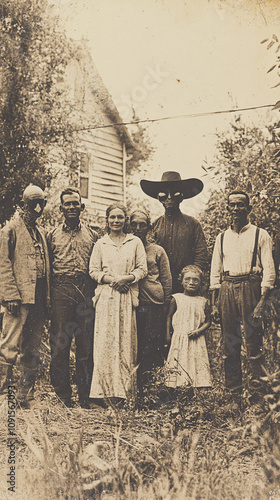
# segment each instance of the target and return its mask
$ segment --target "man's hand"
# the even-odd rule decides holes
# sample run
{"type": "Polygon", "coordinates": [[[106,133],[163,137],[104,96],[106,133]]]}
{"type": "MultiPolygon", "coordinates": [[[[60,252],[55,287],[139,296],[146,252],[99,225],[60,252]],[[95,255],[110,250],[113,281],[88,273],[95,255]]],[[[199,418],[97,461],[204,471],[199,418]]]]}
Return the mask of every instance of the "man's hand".
{"type": "Polygon", "coordinates": [[[171,340],[171,333],[169,332],[167,332],[165,340],[166,342],[166,344],[170,344],[171,340]]]}
{"type": "Polygon", "coordinates": [[[262,297],[256,306],[253,312],[252,318],[254,319],[252,320],[257,322],[263,318],[264,300],[264,298],[262,297]]]}
{"type": "Polygon", "coordinates": [[[212,305],[211,317],[212,321],[217,324],[218,322],[219,324],[220,319],[218,307],[215,304],[213,307],[212,305]]]}
{"type": "Polygon", "coordinates": [[[4,305],[11,314],[17,317],[19,314],[21,305],[21,301],[17,300],[13,300],[15,301],[6,301],[4,304],[4,305]]]}

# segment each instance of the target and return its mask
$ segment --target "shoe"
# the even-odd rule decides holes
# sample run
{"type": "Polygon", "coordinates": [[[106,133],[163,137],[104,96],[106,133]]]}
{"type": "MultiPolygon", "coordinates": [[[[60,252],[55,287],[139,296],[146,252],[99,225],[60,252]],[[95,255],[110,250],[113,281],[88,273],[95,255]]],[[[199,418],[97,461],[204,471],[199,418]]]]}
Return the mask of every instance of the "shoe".
{"type": "Polygon", "coordinates": [[[73,405],[72,404],[71,400],[58,397],[59,402],[64,406],[68,408],[72,408],[73,405]]]}
{"type": "Polygon", "coordinates": [[[102,398],[91,398],[89,402],[89,408],[92,409],[101,409],[99,408],[107,409],[107,406],[105,402],[102,398]]]}
{"type": "Polygon", "coordinates": [[[34,405],[34,402],[33,404],[33,405],[32,405],[30,401],[24,400],[17,400],[17,401],[16,405],[18,409],[31,409],[34,405]]]}
{"type": "Polygon", "coordinates": [[[90,409],[90,405],[88,400],[84,400],[86,401],[82,401],[79,403],[81,408],[84,409],[90,409]]]}

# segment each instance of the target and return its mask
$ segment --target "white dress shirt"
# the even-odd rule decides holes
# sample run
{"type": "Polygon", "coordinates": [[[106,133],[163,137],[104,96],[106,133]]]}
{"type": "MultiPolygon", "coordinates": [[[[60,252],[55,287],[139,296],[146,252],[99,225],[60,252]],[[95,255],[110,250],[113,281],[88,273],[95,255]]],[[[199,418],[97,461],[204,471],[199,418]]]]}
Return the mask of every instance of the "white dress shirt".
{"type": "MultiPolygon", "coordinates": [[[[212,290],[220,287],[222,272],[228,272],[230,276],[235,276],[251,272],[251,266],[255,243],[256,227],[249,222],[238,233],[229,228],[224,232],[223,247],[223,255],[221,255],[221,233],[217,236],[215,244],[212,258],[210,278],[210,287],[212,290]]],[[[272,240],[266,230],[260,228],[257,252],[256,261],[256,265],[253,269],[253,272],[262,273],[262,283],[261,281],[262,294],[267,289],[273,288],[275,279],[275,269],[272,254],[272,240]]]]}

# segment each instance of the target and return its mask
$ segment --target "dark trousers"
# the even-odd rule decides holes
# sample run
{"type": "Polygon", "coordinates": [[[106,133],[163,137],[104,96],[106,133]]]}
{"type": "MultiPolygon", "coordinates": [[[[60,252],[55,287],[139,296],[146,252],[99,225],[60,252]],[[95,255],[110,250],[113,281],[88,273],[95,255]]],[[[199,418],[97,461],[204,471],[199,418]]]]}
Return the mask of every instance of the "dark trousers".
{"type": "Polygon", "coordinates": [[[92,303],[93,289],[93,282],[89,277],[85,277],[74,279],[69,279],[65,278],[53,280],[51,293],[52,311],[51,330],[50,334],[51,356],[50,375],[52,384],[58,397],[66,404],[70,404],[72,392],[70,382],[70,372],[69,361],[72,338],[75,338],[76,350],[76,375],[75,380],[77,385],[80,404],[86,403],[88,399],[93,368],[93,334],[94,312],[92,303]]]}
{"type": "Polygon", "coordinates": [[[257,325],[253,320],[252,315],[255,307],[259,301],[261,296],[260,281],[258,277],[253,277],[245,281],[238,283],[223,281],[219,293],[219,309],[221,321],[221,326],[224,339],[225,357],[225,383],[227,388],[235,392],[241,392],[242,388],[241,353],[242,338],[241,329],[241,321],[243,325],[244,335],[244,343],[248,364],[249,374],[252,379],[257,380],[261,375],[262,371],[261,367],[262,361],[262,326],[260,320],[257,325]]]}
{"type": "Polygon", "coordinates": [[[35,304],[22,304],[18,315],[14,316],[5,307],[3,317],[2,332],[0,342],[0,394],[6,394],[7,387],[12,380],[12,369],[19,355],[20,382],[17,388],[17,397],[19,401],[31,400],[34,396],[34,388],[40,356],[40,347],[43,330],[46,317],[46,280],[43,278],[37,280],[35,294],[35,304]]]}
{"type": "Polygon", "coordinates": [[[164,314],[163,305],[161,305],[150,303],[141,303],[136,310],[137,331],[138,343],[138,362],[139,366],[138,371],[138,382],[139,392],[141,393],[143,386],[148,380],[149,372],[155,368],[162,365],[164,360],[164,354],[163,349],[165,341],[164,314]]]}

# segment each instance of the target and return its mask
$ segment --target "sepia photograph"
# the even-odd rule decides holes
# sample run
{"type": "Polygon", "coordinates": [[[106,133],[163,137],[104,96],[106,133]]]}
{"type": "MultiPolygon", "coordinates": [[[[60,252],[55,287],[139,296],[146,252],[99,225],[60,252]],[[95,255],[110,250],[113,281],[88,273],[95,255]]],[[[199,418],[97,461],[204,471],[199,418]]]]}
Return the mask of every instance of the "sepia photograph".
{"type": "Polygon", "coordinates": [[[0,6],[0,461],[0,499],[6,500],[280,500],[280,33],[280,1],[271,0],[2,0],[0,6]]]}

